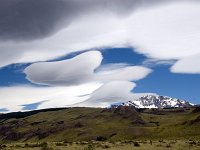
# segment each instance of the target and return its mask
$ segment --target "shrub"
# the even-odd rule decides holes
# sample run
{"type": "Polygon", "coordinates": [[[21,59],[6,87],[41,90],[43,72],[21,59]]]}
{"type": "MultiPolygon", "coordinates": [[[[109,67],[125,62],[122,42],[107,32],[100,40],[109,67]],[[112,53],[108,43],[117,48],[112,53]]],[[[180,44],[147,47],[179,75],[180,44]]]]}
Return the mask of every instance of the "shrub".
{"type": "Polygon", "coordinates": [[[168,142],[168,144],[166,144],[166,148],[171,148],[171,146],[168,142]]]}
{"type": "Polygon", "coordinates": [[[8,146],[4,145],[0,145],[0,150],[3,149],[4,149],[8,146]]]}
{"type": "Polygon", "coordinates": [[[139,147],[141,145],[137,142],[135,142],[132,144],[136,147],[139,147]]]}
{"type": "Polygon", "coordinates": [[[163,139],[160,139],[159,142],[161,143],[165,143],[163,139]]]}
{"type": "Polygon", "coordinates": [[[88,145],[88,146],[83,149],[85,150],[95,150],[95,147],[92,145],[88,145]]]}
{"type": "Polygon", "coordinates": [[[188,143],[191,145],[195,145],[197,143],[195,141],[191,140],[190,139],[188,143]]]}
{"type": "Polygon", "coordinates": [[[74,126],[76,128],[82,128],[84,126],[81,122],[77,122],[74,126]]]}
{"type": "Polygon", "coordinates": [[[59,142],[54,144],[57,146],[67,146],[67,144],[62,142],[59,142]]]}
{"type": "Polygon", "coordinates": [[[25,146],[26,147],[33,147],[31,148],[38,147],[47,147],[48,144],[45,142],[41,143],[34,143],[30,144],[26,143],[25,146]]]}
{"type": "Polygon", "coordinates": [[[111,147],[108,145],[105,145],[102,147],[106,149],[109,148],[111,147]]]}
{"type": "Polygon", "coordinates": [[[48,147],[42,147],[41,150],[53,150],[53,148],[51,148],[47,146],[48,147]]]}
{"type": "Polygon", "coordinates": [[[48,147],[48,146],[47,142],[46,144],[43,144],[41,150],[53,150],[53,148],[48,147]]]}
{"type": "Polygon", "coordinates": [[[102,136],[98,136],[96,139],[96,141],[106,141],[107,139],[107,138],[102,136]]]}

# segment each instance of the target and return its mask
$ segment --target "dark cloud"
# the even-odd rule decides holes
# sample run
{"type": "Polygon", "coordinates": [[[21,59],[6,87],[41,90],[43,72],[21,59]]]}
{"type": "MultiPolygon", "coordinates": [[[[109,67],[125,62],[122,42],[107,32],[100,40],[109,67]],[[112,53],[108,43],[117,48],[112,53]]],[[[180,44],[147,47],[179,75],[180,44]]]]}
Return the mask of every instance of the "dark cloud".
{"type": "Polygon", "coordinates": [[[12,40],[16,41],[31,40],[47,37],[55,33],[72,22],[76,19],[83,15],[83,16],[89,13],[99,13],[106,12],[115,14],[120,16],[122,15],[126,15],[132,11],[136,8],[158,4],[161,2],[177,1],[175,0],[0,0],[0,41],[12,40]]]}
{"type": "Polygon", "coordinates": [[[45,37],[50,35],[57,31],[60,28],[59,25],[62,20],[67,13],[67,8],[70,8],[70,4],[67,3],[61,0],[1,0],[0,5],[0,40],[30,40],[32,39],[45,37]]]}

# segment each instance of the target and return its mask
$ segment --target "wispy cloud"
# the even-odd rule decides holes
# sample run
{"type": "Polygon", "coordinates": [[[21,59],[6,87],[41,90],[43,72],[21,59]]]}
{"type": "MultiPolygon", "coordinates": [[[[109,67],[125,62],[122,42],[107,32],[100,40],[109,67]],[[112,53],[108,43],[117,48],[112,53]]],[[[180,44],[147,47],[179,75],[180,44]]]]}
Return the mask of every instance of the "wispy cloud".
{"type": "Polygon", "coordinates": [[[153,67],[165,65],[169,66],[173,65],[176,61],[177,60],[163,60],[151,59],[147,59],[143,61],[142,64],[143,65],[147,67],[153,67]]]}

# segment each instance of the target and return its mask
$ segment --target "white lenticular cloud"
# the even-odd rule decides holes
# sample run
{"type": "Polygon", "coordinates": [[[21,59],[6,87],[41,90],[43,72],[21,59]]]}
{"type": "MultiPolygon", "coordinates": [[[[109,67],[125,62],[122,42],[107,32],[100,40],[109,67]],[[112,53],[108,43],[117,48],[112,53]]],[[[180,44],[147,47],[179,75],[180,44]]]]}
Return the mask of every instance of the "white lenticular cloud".
{"type": "Polygon", "coordinates": [[[200,54],[198,54],[196,55],[184,58],[179,60],[171,67],[171,71],[174,73],[183,73],[190,74],[188,73],[195,74],[200,74],[200,54]]]}
{"type": "Polygon", "coordinates": [[[127,66],[127,67],[116,69],[110,70],[99,72],[95,74],[95,79],[98,81],[108,82],[113,81],[118,81],[122,80],[123,81],[134,81],[139,80],[144,78],[149,74],[150,74],[152,70],[145,67],[137,66],[127,66]]]}
{"type": "Polygon", "coordinates": [[[1,98],[0,104],[1,108],[7,108],[9,112],[12,111],[21,111],[23,107],[22,105],[27,104],[37,103],[43,101],[45,101],[37,108],[46,108],[61,107],[65,107],[63,106],[81,102],[85,100],[89,97],[80,97],[80,95],[87,95],[92,93],[102,85],[103,84],[97,83],[89,83],[87,84],[83,84],[78,86],[64,87],[35,87],[23,85],[19,86],[5,87],[0,87],[0,100],[1,98]]]}
{"type": "Polygon", "coordinates": [[[45,62],[35,63],[27,67],[24,71],[25,74],[27,79],[32,82],[38,84],[54,86],[65,86],[76,85],[88,82],[96,82],[105,83],[118,80],[125,81],[133,81],[138,80],[144,78],[150,73],[151,73],[151,69],[145,67],[139,66],[127,66],[120,64],[119,65],[115,64],[108,65],[107,67],[96,72],[94,70],[101,66],[100,65],[102,60],[102,56],[100,52],[98,51],[90,51],[81,54],[73,58],[61,61],[51,62],[45,62]]]}
{"type": "MultiPolygon", "coordinates": [[[[44,102],[39,105],[38,108],[60,107],[67,106],[75,106],[98,107],[106,107],[115,102],[131,100],[134,96],[131,92],[136,85],[132,81],[139,80],[146,77],[152,70],[148,68],[140,66],[131,66],[127,64],[109,64],[101,66],[101,62],[103,58],[100,51],[88,51],[66,60],[61,61],[49,62],[43,62],[35,63],[27,67],[24,71],[27,79],[34,83],[53,86],[58,86],[56,87],[49,87],[50,91],[55,88],[56,92],[50,92],[53,94],[44,102]],[[57,93],[57,89],[61,86],[64,88],[57,93]],[[91,89],[86,92],[81,88],[91,89]],[[87,83],[91,83],[91,84],[85,85],[87,83]],[[93,83],[99,83],[97,84],[92,84],[93,83]],[[83,90],[83,92],[79,92],[83,90]]],[[[38,101],[45,100],[40,98],[38,101]]]]}
{"type": "Polygon", "coordinates": [[[0,111],[4,112],[6,109],[9,112],[19,111],[23,111],[24,106],[22,105],[29,104],[40,103],[37,109],[53,108],[62,107],[72,106],[89,107],[107,107],[111,104],[118,102],[124,102],[136,99],[144,95],[146,95],[149,93],[132,93],[132,91],[136,85],[135,83],[127,81],[113,81],[105,84],[97,83],[92,83],[84,84],[76,86],[64,87],[36,87],[23,85],[19,86],[5,87],[0,87],[0,100],[1,98],[0,104],[1,108],[5,108],[0,111]]]}
{"type": "Polygon", "coordinates": [[[115,102],[119,102],[131,100],[133,93],[131,93],[131,91],[136,85],[135,83],[126,81],[112,81],[114,82],[110,82],[106,84],[105,84],[98,89],[92,93],[89,99],[83,102],[75,104],[72,106],[87,107],[106,107],[115,102]]]}
{"type": "Polygon", "coordinates": [[[132,82],[126,81],[111,81],[113,82],[109,82],[103,85],[92,93],[88,99],[80,103],[77,103],[73,105],[69,105],[71,106],[86,107],[107,107],[115,103],[127,102],[128,101],[133,100],[137,100],[139,97],[150,94],[157,95],[153,93],[133,93],[132,91],[136,86],[136,84],[132,82]]]}
{"type": "MultiPolygon", "coordinates": [[[[34,83],[48,85],[58,87],[49,87],[50,90],[55,88],[56,92],[50,92],[54,95],[49,96],[46,101],[40,104],[38,108],[60,107],[67,106],[74,106],[97,107],[106,107],[113,103],[121,101],[127,101],[132,99],[138,94],[134,94],[130,91],[137,85],[131,81],[139,80],[146,77],[152,70],[148,68],[140,66],[131,66],[127,64],[109,64],[101,66],[101,62],[103,58],[99,51],[88,51],[69,59],[61,61],[49,62],[45,62],[35,63],[27,67],[24,72],[29,80],[34,83]],[[57,89],[61,86],[64,88],[57,93],[57,89]],[[85,86],[85,90],[81,89],[85,86]]],[[[40,98],[38,101],[45,100],[40,98]]],[[[7,108],[5,105],[1,105],[7,108]]]]}
{"type": "Polygon", "coordinates": [[[33,64],[28,67],[24,70],[24,72],[27,76],[25,77],[29,80],[34,83],[48,85],[71,85],[80,84],[84,82],[92,81],[93,80],[93,76],[94,70],[100,65],[102,58],[102,54],[98,51],[90,51],[77,56],[71,59],[63,60],[65,61],[49,62],[42,62],[33,64]]]}

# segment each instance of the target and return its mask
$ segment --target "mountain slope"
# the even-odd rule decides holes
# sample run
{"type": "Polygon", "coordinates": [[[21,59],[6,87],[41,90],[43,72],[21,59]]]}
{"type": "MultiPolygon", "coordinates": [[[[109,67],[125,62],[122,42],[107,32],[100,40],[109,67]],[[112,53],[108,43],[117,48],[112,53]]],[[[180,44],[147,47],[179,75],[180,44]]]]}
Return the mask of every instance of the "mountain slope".
{"type": "Polygon", "coordinates": [[[132,106],[120,106],[116,108],[69,108],[42,110],[31,112],[15,113],[0,115],[0,143],[22,142],[65,141],[79,141],[102,140],[116,141],[121,140],[146,139],[175,138],[184,138],[189,139],[197,137],[200,138],[199,121],[200,112],[196,111],[198,109],[192,108],[184,108],[162,109],[137,109],[132,106]]]}
{"type": "Polygon", "coordinates": [[[96,140],[97,137],[100,136],[108,138],[122,138],[134,136],[139,135],[145,135],[145,129],[135,132],[135,127],[139,125],[140,126],[145,126],[145,121],[141,117],[139,113],[134,107],[120,107],[116,109],[92,108],[68,108],[59,110],[41,111],[40,112],[34,111],[34,113],[27,112],[28,116],[25,114],[26,112],[20,113],[16,113],[4,114],[2,118],[0,114],[0,141],[39,141],[60,141],[65,140],[69,141],[92,140],[96,140]]]}

